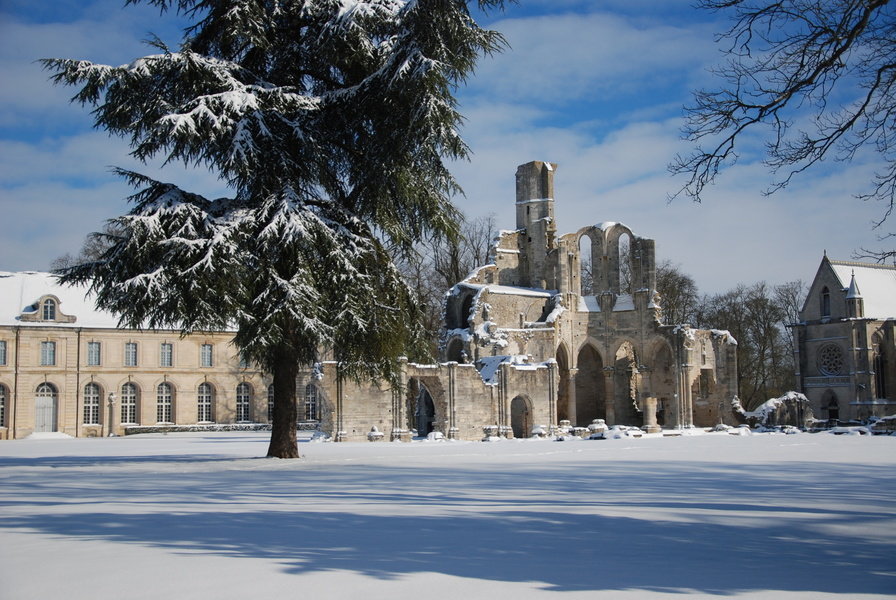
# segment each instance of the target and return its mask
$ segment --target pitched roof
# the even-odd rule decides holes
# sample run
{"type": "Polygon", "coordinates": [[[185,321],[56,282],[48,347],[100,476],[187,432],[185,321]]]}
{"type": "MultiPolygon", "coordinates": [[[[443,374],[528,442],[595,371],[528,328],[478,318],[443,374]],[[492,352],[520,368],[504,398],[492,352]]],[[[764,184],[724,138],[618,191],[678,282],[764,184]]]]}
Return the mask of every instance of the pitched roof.
{"type": "Polygon", "coordinates": [[[840,283],[843,290],[850,288],[853,276],[864,301],[864,313],[866,317],[877,319],[896,318],[896,266],[868,263],[829,260],[830,264],[840,283]]]}
{"type": "Polygon", "coordinates": [[[47,322],[21,320],[22,313],[33,313],[36,309],[35,304],[43,297],[49,295],[55,296],[59,301],[58,309],[61,314],[75,317],[75,321],[70,323],[56,322],[53,326],[76,328],[80,327],[117,328],[118,318],[110,312],[98,310],[88,296],[84,287],[65,286],[59,283],[56,277],[49,273],[29,271],[25,272],[0,272],[0,325],[31,327],[48,326],[47,322]]]}

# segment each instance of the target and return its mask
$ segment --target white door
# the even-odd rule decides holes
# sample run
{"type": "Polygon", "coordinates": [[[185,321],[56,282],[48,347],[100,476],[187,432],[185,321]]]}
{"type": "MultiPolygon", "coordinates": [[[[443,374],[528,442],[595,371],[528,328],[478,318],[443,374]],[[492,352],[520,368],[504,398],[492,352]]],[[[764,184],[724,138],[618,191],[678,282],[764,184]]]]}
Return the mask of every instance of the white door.
{"type": "Polygon", "coordinates": [[[57,396],[55,388],[50,384],[44,383],[39,386],[35,400],[35,432],[57,432],[57,396]]]}

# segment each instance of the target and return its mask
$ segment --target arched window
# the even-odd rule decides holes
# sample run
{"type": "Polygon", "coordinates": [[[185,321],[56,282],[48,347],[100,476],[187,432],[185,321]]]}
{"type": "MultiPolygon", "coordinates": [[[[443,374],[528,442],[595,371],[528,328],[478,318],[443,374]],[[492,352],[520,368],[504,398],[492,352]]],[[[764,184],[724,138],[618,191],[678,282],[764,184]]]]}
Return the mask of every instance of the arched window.
{"type": "Polygon", "coordinates": [[[173,389],[170,383],[164,382],[157,385],[157,422],[162,423],[173,423],[173,389]]]}
{"type": "Polygon", "coordinates": [[[46,321],[56,321],[56,301],[52,299],[46,299],[43,304],[43,308],[42,319],[46,321]]]}
{"type": "Polygon", "coordinates": [[[268,407],[268,422],[273,422],[274,402],[274,388],[273,384],[270,384],[267,389],[268,407]]]}
{"type": "Polygon", "coordinates": [[[7,427],[7,406],[8,398],[9,394],[8,389],[4,384],[0,384],[0,427],[7,427]]]}
{"type": "Polygon", "coordinates": [[[101,413],[101,391],[99,385],[95,383],[89,383],[84,386],[83,405],[83,423],[86,425],[99,425],[101,413]]]}
{"type": "Polygon", "coordinates": [[[633,279],[635,274],[633,273],[632,264],[631,237],[628,233],[623,233],[618,240],[618,262],[619,284],[619,294],[626,295],[631,295],[635,287],[633,279]]]}
{"type": "Polygon", "coordinates": [[[129,382],[122,385],[121,394],[121,424],[137,424],[137,386],[133,383],[129,382]]]}
{"type": "Polygon", "coordinates": [[[883,339],[875,335],[873,346],[874,350],[873,361],[875,396],[878,399],[888,399],[886,381],[886,356],[885,347],[883,339]]]}
{"type": "Polygon", "coordinates": [[[305,420],[312,421],[318,420],[318,389],[316,385],[312,384],[308,384],[305,389],[305,420]]]}
{"type": "Polygon", "coordinates": [[[212,385],[206,382],[199,385],[197,398],[198,402],[197,411],[197,418],[198,422],[213,422],[213,417],[212,413],[213,399],[214,395],[212,385]]]}
{"type": "Polygon", "coordinates": [[[831,308],[830,293],[828,287],[823,287],[821,294],[821,313],[822,317],[831,317],[831,308]]]}
{"type": "Polygon", "coordinates": [[[577,291],[583,296],[589,296],[594,295],[603,290],[596,290],[593,256],[592,241],[588,235],[583,235],[579,240],[579,259],[578,272],[572,272],[571,275],[579,278],[579,289],[576,288],[575,282],[572,282],[572,290],[577,291]]]}
{"type": "Polygon", "coordinates": [[[243,383],[238,384],[236,391],[236,414],[238,422],[250,421],[250,412],[251,386],[247,383],[243,382],[243,383]]]}

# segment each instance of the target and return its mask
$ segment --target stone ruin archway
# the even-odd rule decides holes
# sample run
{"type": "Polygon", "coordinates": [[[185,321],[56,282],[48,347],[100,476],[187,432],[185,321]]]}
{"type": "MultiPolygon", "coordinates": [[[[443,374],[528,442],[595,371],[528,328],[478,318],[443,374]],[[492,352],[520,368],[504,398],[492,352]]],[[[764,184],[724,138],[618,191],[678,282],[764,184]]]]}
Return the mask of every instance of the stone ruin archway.
{"type": "Polygon", "coordinates": [[[652,362],[652,370],[650,380],[652,393],[657,399],[657,424],[661,427],[673,427],[676,423],[676,411],[675,400],[676,378],[671,348],[667,342],[657,344],[652,362]]]}
{"type": "Polygon", "coordinates": [[[568,350],[565,344],[561,344],[556,353],[556,357],[558,368],[558,381],[556,413],[558,422],[564,420],[570,420],[570,409],[569,405],[570,397],[569,393],[570,387],[570,371],[568,350]]]}
{"type": "Polygon", "coordinates": [[[607,419],[604,379],[604,366],[600,355],[593,345],[587,344],[579,352],[577,363],[577,371],[575,377],[575,417],[573,426],[586,427],[595,419],[607,419]]]}
{"type": "Polygon", "coordinates": [[[632,342],[626,341],[620,345],[615,354],[614,369],[614,386],[615,394],[614,403],[616,423],[639,426],[642,422],[641,409],[638,401],[641,385],[641,377],[639,369],[639,362],[632,342]]]}
{"type": "Polygon", "coordinates": [[[433,376],[419,377],[411,376],[408,380],[406,392],[406,405],[407,429],[416,430],[418,437],[425,437],[431,433],[438,431],[447,436],[447,404],[446,393],[437,374],[433,376]]]}
{"type": "Polygon", "coordinates": [[[447,347],[446,356],[447,361],[450,362],[465,363],[465,349],[463,340],[459,337],[455,337],[450,340],[447,347]]]}
{"type": "Polygon", "coordinates": [[[821,403],[822,414],[826,416],[829,423],[832,426],[838,425],[840,418],[840,404],[837,395],[831,390],[826,390],[822,398],[821,403]]]}
{"type": "Polygon", "coordinates": [[[510,408],[510,422],[514,438],[528,438],[533,430],[531,402],[528,397],[522,396],[517,396],[511,401],[510,408]]]}

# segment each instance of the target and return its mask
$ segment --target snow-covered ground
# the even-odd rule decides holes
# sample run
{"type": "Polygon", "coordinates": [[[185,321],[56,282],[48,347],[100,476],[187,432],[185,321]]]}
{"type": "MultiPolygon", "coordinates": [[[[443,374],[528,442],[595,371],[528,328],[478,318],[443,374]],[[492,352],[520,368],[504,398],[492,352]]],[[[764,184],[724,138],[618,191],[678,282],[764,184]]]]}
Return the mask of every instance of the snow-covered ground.
{"type": "Polygon", "coordinates": [[[266,460],[267,433],[158,434],[107,439],[30,439],[0,444],[0,597],[7,599],[177,599],[316,598],[339,599],[644,598],[716,595],[741,598],[877,597],[896,594],[896,438],[821,434],[731,436],[723,434],[596,441],[415,442],[350,444],[301,443],[302,460],[266,460]]]}

